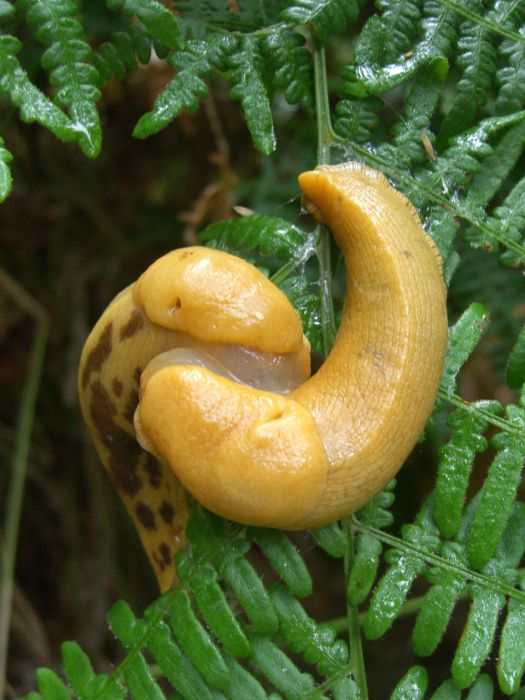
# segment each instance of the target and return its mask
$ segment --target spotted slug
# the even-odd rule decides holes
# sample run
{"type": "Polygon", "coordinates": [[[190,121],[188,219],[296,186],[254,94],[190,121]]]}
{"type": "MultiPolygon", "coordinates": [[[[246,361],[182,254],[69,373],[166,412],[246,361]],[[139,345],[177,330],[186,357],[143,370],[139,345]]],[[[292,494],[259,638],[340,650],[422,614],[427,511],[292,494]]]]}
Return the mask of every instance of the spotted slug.
{"type": "Polygon", "coordinates": [[[80,363],[79,388],[82,411],[98,451],[137,528],[162,590],[171,587],[176,574],[172,557],[182,547],[189,511],[188,492],[210,510],[241,523],[287,529],[315,528],[357,510],[396,474],[415,444],[431,412],[443,366],[447,337],[446,297],[439,253],[408,200],[390,186],[382,174],[355,162],[335,166],[320,166],[299,176],[305,208],[332,231],[345,259],[347,286],[343,317],[333,348],[320,369],[311,377],[309,349],[298,315],[282,293],[253,266],[224,252],[198,247],[179,249],[161,258],[109,305],[87,340],[80,363]]]}

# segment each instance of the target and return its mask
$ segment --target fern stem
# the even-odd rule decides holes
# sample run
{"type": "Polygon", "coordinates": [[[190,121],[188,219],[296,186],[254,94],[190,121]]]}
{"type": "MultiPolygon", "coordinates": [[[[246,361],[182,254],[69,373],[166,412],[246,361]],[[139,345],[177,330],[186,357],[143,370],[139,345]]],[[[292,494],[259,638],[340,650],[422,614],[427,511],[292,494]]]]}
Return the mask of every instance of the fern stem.
{"type": "Polygon", "coordinates": [[[506,27],[502,22],[503,18],[499,18],[499,22],[493,21],[470,10],[466,4],[461,4],[452,0],[438,0],[438,2],[449,9],[479,25],[483,26],[489,30],[504,37],[521,43],[525,43],[525,36],[506,27]]]}
{"type": "Polygon", "coordinates": [[[514,424],[508,420],[495,415],[468,402],[463,399],[458,395],[454,394],[450,395],[447,391],[440,389],[437,395],[442,399],[451,405],[481,417],[494,426],[509,433],[518,435],[522,435],[523,431],[522,427],[514,424]]]}
{"type": "MultiPolygon", "coordinates": [[[[324,47],[314,42],[313,57],[317,128],[317,159],[319,164],[328,163],[330,159],[330,150],[333,139],[333,135],[330,118],[326,65],[324,47]]],[[[337,332],[333,302],[330,248],[330,235],[328,229],[324,226],[320,226],[320,231],[316,248],[317,256],[319,261],[320,279],[321,322],[324,354],[328,354],[333,344],[337,332]]]]}
{"type": "MultiPolygon", "coordinates": [[[[368,693],[366,673],[362,644],[361,628],[358,608],[351,605],[347,600],[347,620],[349,636],[350,662],[350,668],[355,682],[358,688],[359,700],[368,700],[368,693]]],[[[348,583],[349,576],[353,566],[355,557],[354,540],[354,531],[351,518],[347,517],[342,522],[343,528],[348,544],[346,552],[344,556],[345,589],[348,583]]]]}
{"type": "Polygon", "coordinates": [[[35,301],[4,272],[0,270],[0,285],[6,293],[14,299],[20,307],[29,313],[36,321],[37,325],[30,355],[26,381],[23,388],[15,436],[15,441],[11,465],[11,473],[4,527],[4,543],[1,560],[0,587],[0,698],[4,697],[6,681],[8,647],[18,536],[21,510],[26,479],[28,455],[34,418],[36,399],[41,378],[49,328],[47,315],[40,305],[35,301]]]}
{"type": "Polygon", "coordinates": [[[424,550],[400,538],[385,532],[377,528],[361,523],[352,516],[353,520],[353,526],[360,531],[371,533],[378,539],[389,546],[405,553],[409,553],[428,564],[456,573],[466,580],[479,584],[486,588],[519,601],[525,604],[525,592],[479,572],[460,565],[450,560],[424,550]]]}

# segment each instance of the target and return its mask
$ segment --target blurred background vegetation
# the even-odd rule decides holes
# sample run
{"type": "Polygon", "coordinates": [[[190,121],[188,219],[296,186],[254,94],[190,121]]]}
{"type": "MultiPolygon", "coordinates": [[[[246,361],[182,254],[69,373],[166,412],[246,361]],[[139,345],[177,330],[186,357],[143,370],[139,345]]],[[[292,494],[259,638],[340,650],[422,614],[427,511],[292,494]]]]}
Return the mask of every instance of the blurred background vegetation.
{"type": "MultiPolygon", "coordinates": [[[[158,256],[173,248],[197,242],[196,232],[212,221],[233,216],[235,204],[295,221],[300,215],[296,175],[315,164],[316,126],[303,110],[287,105],[278,94],[273,102],[278,149],[270,158],[255,152],[238,104],[229,98],[227,86],[214,77],[210,93],[198,114],[184,113],[166,129],[142,142],[131,137],[133,126],[174,74],[171,68],[159,61],[143,66],[124,81],[108,81],[98,105],[105,135],[102,153],[96,160],[88,160],[75,145],[63,144],[41,127],[21,123],[8,101],[0,97],[0,131],[14,156],[12,194],[0,208],[0,267],[49,314],[50,332],[37,406],[19,540],[8,672],[8,697],[16,697],[33,688],[36,666],[59,667],[59,644],[66,639],[76,639],[93,660],[97,671],[108,670],[121,653],[106,627],[105,614],[117,598],[125,599],[139,612],[158,595],[156,583],[132,525],[97,458],[81,420],[76,393],[76,376],[80,350],[91,327],[114,294],[134,280],[158,256]]],[[[462,378],[465,399],[494,396],[505,402],[510,393],[503,385],[504,360],[524,308],[514,304],[511,313],[501,311],[508,297],[523,298],[524,280],[515,276],[512,290],[494,258],[488,287],[477,273],[476,262],[483,253],[471,252],[469,266],[460,267],[450,293],[451,308],[462,309],[473,299],[484,301],[493,312],[493,330],[473,358],[462,378]]],[[[35,322],[13,296],[0,287],[0,448],[3,465],[10,464],[19,403],[35,332],[35,322]]],[[[409,642],[410,621],[400,620],[382,640],[365,646],[372,699],[386,696],[406,667],[415,661],[409,642]]],[[[315,580],[315,595],[305,603],[308,610],[319,621],[345,615],[344,582],[340,564],[323,554],[306,534],[294,535],[315,580]]],[[[395,511],[398,522],[409,522],[434,482],[433,440],[419,446],[400,476],[395,511]]],[[[94,47],[113,33],[115,16],[99,1],[83,3],[84,20],[94,47]]],[[[434,682],[449,675],[450,659],[466,610],[459,610],[428,670],[434,682]]],[[[24,27],[24,62],[34,83],[46,82],[32,29],[24,27]]],[[[332,41],[328,66],[339,66],[349,58],[348,41],[332,41]]],[[[10,473],[7,467],[0,470],[0,508],[4,508],[10,473]]],[[[384,103],[385,119],[396,112],[396,94],[384,103]]],[[[444,419],[432,427],[437,436],[445,430],[444,419]]],[[[482,463],[490,463],[490,451],[482,456],[482,463]]]]}

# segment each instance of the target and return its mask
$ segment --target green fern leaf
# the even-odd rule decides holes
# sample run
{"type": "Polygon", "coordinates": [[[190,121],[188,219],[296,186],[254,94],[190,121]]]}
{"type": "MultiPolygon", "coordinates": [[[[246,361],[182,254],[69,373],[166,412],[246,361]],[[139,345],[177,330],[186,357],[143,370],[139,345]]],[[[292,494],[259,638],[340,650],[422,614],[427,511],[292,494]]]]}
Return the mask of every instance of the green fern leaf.
{"type": "Polygon", "coordinates": [[[264,53],[264,43],[255,36],[243,36],[240,41],[237,52],[230,54],[227,61],[229,76],[232,85],[230,94],[233,99],[240,100],[245,116],[248,128],[250,132],[255,146],[263,155],[269,155],[275,148],[276,143],[273,127],[273,121],[270,103],[270,98],[264,77],[266,68],[264,53]]]}
{"type": "Polygon", "coordinates": [[[68,690],[56,674],[50,669],[41,668],[36,671],[37,684],[43,700],[70,700],[70,695],[68,690]]]}
{"type": "MultiPolygon", "coordinates": [[[[466,586],[464,578],[448,567],[437,567],[428,572],[428,578],[432,586],[423,599],[413,632],[412,641],[414,651],[420,656],[430,656],[435,650],[442,638],[460,596],[464,593],[466,586]]],[[[456,543],[445,543],[442,550],[442,555],[444,560],[454,565],[464,565],[466,561],[465,549],[456,543]]]]}
{"type": "Polygon", "coordinates": [[[141,117],[134,128],[133,135],[137,138],[143,139],[165,128],[184,109],[191,111],[196,111],[199,105],[198,100],[204,98],[208,95],[208,87],[202,79],[210,74],[211,67],[207,54],[207,46],[206,42],[191,40],[183,51],[178,52],[167,59],[169,64],[179,69],[175,76],[155,100],[154,109],[141,117]]]}
{"type": "Polygon", "coordinates": [[[401,0],[394,3],[389,0],[378,0],[377,5],[382,10],[381,19],[381,23],[385,31],[389,37],[388,45],[384,48],[386,61],[390,63],[395,61],[401,54],[409,52],[413,47],[421,17],[420,0],[401,0]]]}
{"type": "Polygon", "coordinates": [[[307,614],[299,602],[284,587],[277,585],[271,589],[271,597],[277,611],[280,621],[279,629],[293,652],[303,654],[306,663],[315,666],[318,672],[325,677],[345,670],[348,662],[348,647],[342,640],[336,639],[336,633],[330,625],[324,625],[318,626],[307,614]]]}
{"type": "MultiPolygon", "coordinates": [[[[518,691],[525,671],[525,646],[523,642],[525,631],[525,602],[512,599],[509,603],[506,619],[501,634],[501,640],[498,658],[497,672],[499,684],[504,693],[509,695],[518,691]]],[[[521,583],[521,590],[525,590],[523,577],[521,583]]]]}
{"type": "Polygon", "coordinates": [[[423,3],[422,14],[422,43],[427,46],[430,51],[440,54],[446,58],[450,55],[457,42],[457,27],[459,20],[459,15],[444,4],[438,0],[427,0],[423,3]]]}
{"type": "Polygon", "coordinates": [[[425,668],[418,666],[413,666],[403,677],[397,684],[393,692],[390,697],[390,700],[423,700],[428,686],[428,674],[425,668]]]}
{"type": "Polygon", "coordinates": [[[449,416],[448,423],[452,431],[452,436],[449,442],[439,450],[440,462],[435,492],[434,515],[438,526],[443,536],[448,538],[453,537],[458,533],[470,475],[476,454],[483,451],[489,446],[483,435],[488,426],[487,413],[497,414],[501,409],[499,402],[493,401],[485,401],[471,404],[469,412],[461,409],[455,411],[449,416]],[[483,409],[483,413],[477,413],[478,408],[483,409]]]}
{"type": "Polygon", "coordinates": [[[445,366],[441,382],[441,390],[449,395],[455,390],[455,378],[461,367],[468,358],[475,346],[479,341],[488,323],[488,315],[484,307],[480,304],[472,304],[461,316],[449,332],[449,339],[445,361],[445,366]]]}
{"type": "Polygon", "coordinates": [[[269,596],[259,576],[251,564],[243,557],[227,557],[227,561],[223,560],[219,568],[225,582],[229,584],[237,599],[245,611],[249,620],[255,631],[261,634],[269,635],[277,632],[278,622],[275,611],[269,596]]]}
{"type": "Polygon", "coordinates": [[[510,404],[505,407],[508,421],[515,429],[497,434],[491,441],[499,451],[490,466],[482,488],[480,502],[472,526],[468,543],[469,560],[475,568],[482,568],[493,555],[499,543],[513,509],[515,498],[521,475],[525,453],[525,407],[510,404]]]}
{"type": "MultiPolygon", "coordinates": [[[[505,603],[505,598],[503,594],[486,586],[476,584],[471,587],[472,603],[467,621],[452,666],[452,676],[459,687],[464,688],[472,684],[491,651],[499,615],[505,603]]],[[[516,583],[516,572],[514,568],[518,565],[525,550],[525,506],[516,504],[495,557],[483,568],[483,573],[493,579],[513,585],[516,583]]]]}
{"type": "MultiPolygon", "coordinates": [[[[406,551],[390,550],[385,554],[385,559],[391,565],[374,591],[364,623],[364,631],[367,639],[377,639],[387,631],[397,616],[416,577],[425,571],[425,565],[422,559],[408,549],[406,551]]],[[[438,546],[439,541],[436,528],[430,515],[430,508],[428,502],[420,512],[415,524],[407,525],[402,528],[402,535],[404,540],[417,550],[428,552],[434,552],[438,546]]]]}
{"type": "Polygon", "coordinates": [[[407,154],[409,162],[416,164],[426,162],[429,157],[424,146],[422,133],[427,139],[432,140],[428,127],[432,115],[436,107],[441,88],[446,75],[446,69],[442,61],[432,61],[423,67],[416,77],[406,99],[404,117],[403,121],[394,126],[393,131],[395,136],[394,143],[407,154]]]}
{"type": "Polygon", "coordinates": [[[12,161],[12,154],[5,148],[3,139],[0,136],[0,203],[2,203],[7,197],[11,191],[12,183],[11,171],[8,164],[12,161]]]}
{"type": "Polygon", "coordinates": [[[365,532],[358,537],[355,549],[355,554],[353,563],[348,580],[347,589],[347,598],[350,604],[354,606],[360,605],[367,597],[376,579],[381,555],[383,548],[381,542],[372,534],[365,532]]]}
{"type": "Polygon", "coordinates": [[[145,3],[144,0],[107,0],[107,4],[109,8],[116,11],[121,9],[128,17],[137,17],[147,29],[149,33],[165,46],[172,49],[182,49],[182,38],[178,18],[159,2],[155,0],[149,0],[145,3]]]}
{"type": "Polygon", "coordinates": [[[504,65],[497,71],[496,80],[499,86],[499,90],[495,106],[495,110],[496,114],[509,114],[515,111],[521,110],[525,105],[525,42],[518,42],[511,40],[505,40],[499,47],[499,52],[504,60],[504,65]]]}
{"type": "MultiPolygon", "coordinates": [[[[114,33],[112,42],[105,42],[100,45],[97,51],[93,53],[92,60],[99,74],[101,81],[105,82],[114,76],[119,79],[123,79],[128,72],[136,70],[137,66],[137,59],[144,65],[150,62],[153,43],[149,34],[142,24],[131,24],[126,31],[121,31],[114,33]]],[[[160,56],[165,53],[157,42],[155,46],[156,53],[160,56]]]]}
{"type": "Polygon", "coordinates": [[[320,320],[320,304],[318,284],[309,281],[302,276],[295,275],[286,279],[277,285],[286,295],[300,315],[303,326],[303,330],[309,341],[313,351],[323,357],[324,351],[322,327],[320,320]]]}
{"type": "Polygon", "coordinates": [[[310,25],[316,37],[321,41],[325,40],[331,32],[344,29],[346,22],[357,19],[360,11],[360,0],[299,0],[282,12],[283,20],[292,23],[310,25]]]}
{"type": "Polygon", "coordinates": [[[115,686],[112,692],[107,692],[107,685],[109,676],[106,674],[95,675],[90,660],[82,650],[79,645],[74,642],[65,642],[61,648],[64,671],[70,685],[76,696],[81,700],[88,699],[93,697],[100,693],[108,700],[123,700],[127,694],[124,689],[118,682],[115,686]]]}
{"type": "Polygon", "coordinates": [[[514,347],[508,361],[506,375],[507,383],[510,388],[517,389],[522,387],[525,382],[525,325],[521,331],[517,339],[514,347]]]}
{"type": "Polygon", "coordinates": [[[449,679],[443,682],[437,689],[435,693],[431,696],[431,700],[461,700],[461,690],[457,687],[453,681],[449,679]]]}
{"type": "Polygon", "coordinates": [[[193,700],[197,698],[204,700],[213,700],[213,694],[201,676],[173,640],[170,635],[168,626],[163,623],[157,623],[152,629],[148,636],[147,647],[168,679],[185,700],[193,700]]]}
{"type": "Polygon", "coordinates": [[[0,92],[8,95],[15,106],[20,109],[22,119],[26,122],[37,122],[41,124],[63,141],[69,142],[78,140],[78,131],[72,127],[66,115],[32,84],[26,73],[21,67],[16,57],[21,47],[20,42],[14,37],[6,35],[0,37],[0,92]]]}
{"type": "Polygon", "coordinates": [[[220,248],[250,251],[258,249],[263,256],[274,256],[283,260],[291,260],[298,264],[304,263],[315,252],[315,237],[283,219],[263,214],[253,214],[249,216],[215,222],[199,233],[199,239],[206,243],[212,241],[220,248]]]}
{"type": "Polygon", "coordinates": [[[275,86],[284,91],[285,98],[291,104],[301,104],[308,110],[314,110],[314,99],[313,88],[314,82],[311,57],[310,52],[304,48],[305,39],[302,35],[296,32],[285,31],[279,28],[269,33],[265,38],[264,47],[268,60],[273,67],[275,86]]]}
{"type": "Polygon", "coordinates": [[[251,636],[250,640],[252,651],[252,657],[257,667],[286,698],[300,698],[314,691],[313,679],[311,675],[300,671],[290,658],[271,640],[263,637],[251,636]]]}
{"type": "Polygon", "coordinates": [[[13,4],[7,0],[0,0],[0,16],[1,20],[12,17],[15,14],[16,10],[13,4]]]}
{"type": "Polygon", "coordinates": [[[210,687],[227,692],[231,683],[231,675],[220,653],[217,649],[210,636],[197,618],[193,610],[188,593],[183,590],[177,590],[169,600],[169,608],[171,615],[171,626],[178,643],[186,655],[203,677],[210,687]]]}
{"type": "Polygon", "coordinates": [[[22,5],[27,11],[27,22],[36,28],[37,39],[48,46],[42,57],[42,66],[50,72],[50,81],[57,89],[55,98],[59,105],[68,110],[72,119],[71,127],[78,132],[78,141],[85,154],[92,158],[96,157],[100,151],[102,135],[99,118],[95,103],[101,96],[98,88],[99,76],[94,66],[87,62],[91,57],[91,46],[81,38],[84,32],[81,24],[75,17],[78,8],[72,0],[23,0],[22,5]]]}
{"type": "Polygon", "coordinates": [[[284,582],[294,596],[301,598],[311,595],[313,586],[310,575],[301,556],[292,542],[280,531],[258,528],[250,531],[250,536],[270,562],[274,570],[284,582]]]}
{"type": "Polygon", "coordinates": [[[484,161],[482,170],[474,175],[468,190],[467,201],[479,205],[486,206],[492,198],[497,193],[516,164],[525,146],[525,120],[512,127],[505,133],[494,148],[492,152],[484,161]]]}
{"type": "Polygon", "coordinates": [[[255,700],[267,700],[268,697],[261,684],[256,677],[240,664],[229,656],[225,655],[224,660],[230,672],[231,678],[231,683],[229,693],[229,697],[234,698],[249,698],[255,700]]]}
{"type": "Polygon", "coordinates": [[[377,112],[382,108],[383,104],[378,98],[372,97],[366,97],[361,99],[357,98],[351,99],[340,99],[336,105],[335,111],[336,117],[334,123],[334,129],[337,134],[346,139],[360,144],[368,142],[371,137],[371,132],[378,127],[379,119],[377,112]]]}
{"type": "MultiPolygon", "coordinates": [[[[518,182],[500,205],[492,212],[492,216],[488,218],[487,222],[490,227],[499,232],[502,240],[523,243],[523,232],[525,224],[525,177],[518,182]]],[[[481,235],[477,232],[469,231],[468,240],[478,246],[488,247],[497,251],[498,243],[493,237],[481,235]]],[[[510,266],[516,266],[523,263],[523,257],[510,250],[506,250],[500,257],[502,262],[510,266]]]]}
{"type": "Polygon", "coordinates": [[[231,654],[237,657],[246,656],[250,650],[249,642],[231,610],[224,593],[217,582],[217,572],[211,565],[200,568],[199,575],[191,580],[191,589],[195,596],[200,612],[214,634],[231,654]]]}
{"type": "MultiPolygon", "coordinates": [[[[464,21],[460,27],[460,36],[458,44],[458,56],[456,62],[457,67],[462,71],[462,76],[457,86],[457,92],[448,114],[442,125],[439,136],[440,143],[446,143],[452,135],[456,135],[471,126],[477,111],[487,100],[489,90],[495,80],[497,54],[488,29],[483,26],[471,21],[464,21]]],[[[479,0],[471,1],[470,6],[482,14],[484,10],[479,0]]]]}
{"type": "Polygon", "coordinates": [[[348,543],[346,537],[341,528],[339,522],[335,522],[311,531],[312,536],[319,547],[333,558],[340,558],[344,556],[348,549],[348,543]]]}

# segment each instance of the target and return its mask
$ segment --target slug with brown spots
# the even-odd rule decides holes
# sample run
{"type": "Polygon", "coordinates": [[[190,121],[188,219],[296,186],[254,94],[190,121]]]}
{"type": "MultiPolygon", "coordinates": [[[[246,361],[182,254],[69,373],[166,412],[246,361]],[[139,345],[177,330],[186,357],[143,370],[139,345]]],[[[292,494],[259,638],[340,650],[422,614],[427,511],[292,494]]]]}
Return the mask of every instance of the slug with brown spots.
{"type": "Polygon", "coordinates": [[[212,511],[241,523],[287,529],[317,527],[356,510],[382,488],[398,471],[416,442],[432,410],[442,369],[447,337],[446,299],[439,254],[410,203],[377,172],[354,162],[335,166],[321,166],[299,177],[305,208],[331,229],[346,261],[347,287],[343,319],[332,350],[318,372],[310,378],[309,346],[297,315],[282,293],[251,264],[217,250],[195,247],[174,251],[155,262],[138,280],[111,303],[89,337],[81,359],[79,385],[83,413],[99,453],[136,524],[163,591],[174,581],[173,555],[183,544],[189,507],[186,491],[212,511]]]}

